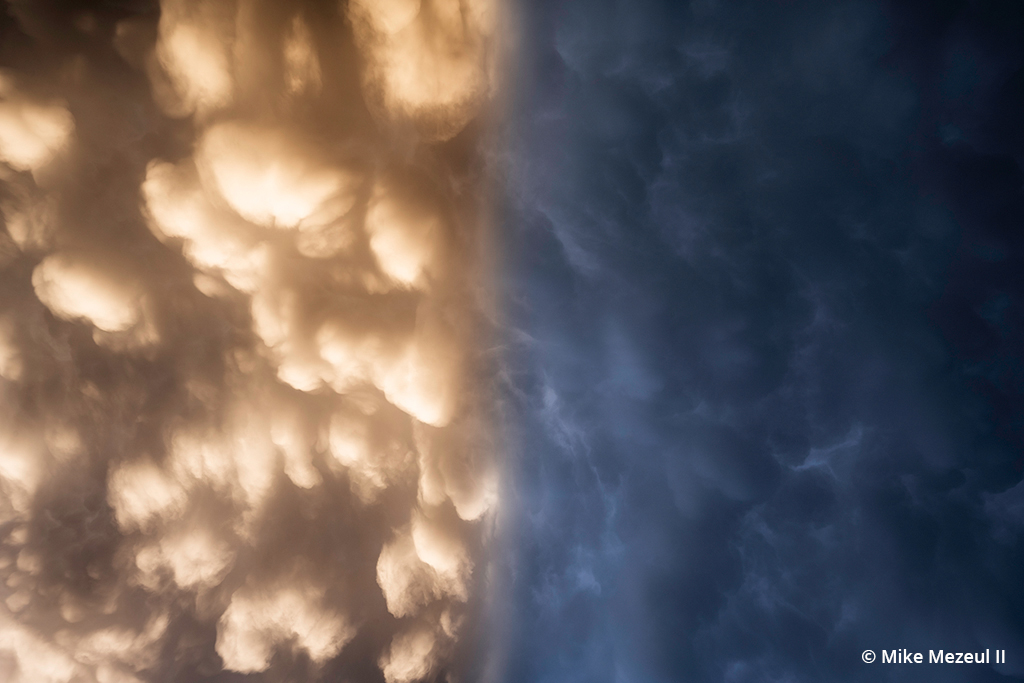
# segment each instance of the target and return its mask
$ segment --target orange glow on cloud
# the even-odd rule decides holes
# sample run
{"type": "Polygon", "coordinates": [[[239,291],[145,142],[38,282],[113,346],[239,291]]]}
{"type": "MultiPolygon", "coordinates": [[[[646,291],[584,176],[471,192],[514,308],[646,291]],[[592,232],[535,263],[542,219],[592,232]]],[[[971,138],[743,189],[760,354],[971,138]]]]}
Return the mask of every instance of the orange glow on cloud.
{"type": "Polygon", "coordinates": [[[494,89],[492,36],[497,8],[487,0],[353,0],[326,11],[322,3],[162,0],[160,17],[134,16],[98,31],[95,18],[74,25],[92,40],[114,40],[124,90],[101,97],[97,85],[109,76],[87,50],[26,89],[21,73],[0,78],[0,177],[10,190],[0,204],[5,224],[0,265],[19,284],[0,316],[0,397],[16,408],[0,419],[0,562],[0,678],[11,683],[138,683],[159,678],[300,669],[311,678],[359,659],[378,666],[387,683],[411,683],[458,667],[460,636],[479,609],[486,546],[498,501],[493,406],[483,386],[489,369],[478,353],[490,325],[478,302],[488,298],[483,280],[485,179],[477,175],[455,178],[444,143],[483,113],[494,89]],[[45,538],[41,514],[75,529],[76,545],[45,538]]]}

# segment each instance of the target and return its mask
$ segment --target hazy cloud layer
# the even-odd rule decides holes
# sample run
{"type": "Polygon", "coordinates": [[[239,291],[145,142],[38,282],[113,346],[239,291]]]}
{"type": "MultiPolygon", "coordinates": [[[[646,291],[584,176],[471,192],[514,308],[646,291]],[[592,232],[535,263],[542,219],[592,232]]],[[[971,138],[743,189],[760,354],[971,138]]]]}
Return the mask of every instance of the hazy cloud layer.
{"type": "Polygon", "coordinates": [[[1024,633],[1024,597],[1017,571],[1022,561],[1021,243],[1023,17],[1019,3],[743,2],[573,1],[526,4],[523,58],[505,245],[515,264],[508,270],[512,355],[508,400],[519,416],[517,473],[505,503],[517,510],[508,575],[514,615],[507,681],[986,681],[1024,678],[1020,657],[992,666],[929,667],[864,665],[863,649],[973,651],[1016,647],[1024,633]]]}
{"type": "Polygon", "coordinates": [[[162,680],[461,680],[471,669],[498,491],[491,357],[494,310],[483,264],[488,262],[486,167],[479,151],[495,84],[493,32],[499,7],[476,0],[370,3],[167,0],[160,3],[29,3],[10,1],[3,20],[0,85],[0,407],[0,679],[14,683],[127,683],[162,680]]]}

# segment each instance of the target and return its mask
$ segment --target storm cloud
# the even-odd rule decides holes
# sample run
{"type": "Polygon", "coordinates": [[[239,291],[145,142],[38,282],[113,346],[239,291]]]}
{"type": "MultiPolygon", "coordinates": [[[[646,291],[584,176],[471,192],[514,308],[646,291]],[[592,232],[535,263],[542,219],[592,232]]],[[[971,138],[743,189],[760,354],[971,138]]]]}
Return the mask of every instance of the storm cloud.
{"type": "Polygon", "coordinates": [[[0,574],[0,679],[14,683],[127,683],[162,680],[385,680],[389,683],[460,676],[473,669],[474,623],[480,618],[498,486],[492,381],[493,295],[482,265],[488,261],[488,189],[481,145],[496,84],[493,34],[499,8],[486,0],[367,3],[166,0],[160,3],[5,4],[0,110],[3,231],[0,297],[0,574]]]}
{"type": "Polygon", "coordinates": [[[1023,283],[1024,240],[1024,12],[1018,2],[542,0],[6,0],[0,29],[0,680],[21,683],[364,681],[612,682],[987,681],[1024,679],[1018,645],[1024,632],[1023,283]],[[954,666],[882,663],[881,650],[1007,651],[1006,661],[954,666]]]}
{"type": "Polygon", "coordinates": [[[520,511],[508,545],[509,600],[516,615],[508,681],[985,681],[1024,677],[1021,661],[964,667],[866,665],[859,656],[866,649],[973,651],[1016,647],[1024,631],[1021,583],[1021,378],[1022,74],[1024,17],[1017,3],[587,2],[525,3],[529,49],[519,66],[519,102],[509,134],[519,147],[509,172],[506,231],[511,368],[505,400],[517,417],[515,472],[506,503],[520,511]]]}

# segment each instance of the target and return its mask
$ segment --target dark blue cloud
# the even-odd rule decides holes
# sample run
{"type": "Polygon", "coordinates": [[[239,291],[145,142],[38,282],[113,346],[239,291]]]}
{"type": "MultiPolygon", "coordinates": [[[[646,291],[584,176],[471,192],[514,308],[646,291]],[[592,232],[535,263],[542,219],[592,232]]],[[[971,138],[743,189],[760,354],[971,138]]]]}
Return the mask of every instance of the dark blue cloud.
{"type": "Polygon", "coordinates": [[[506,681],[991,681],[1024,679],[1024,589],[1019,578],[1024,554],[1024,305],[1024,136],[1024,7],[1015,2],[670,2],[561,0],[524,6],[526,32],[506,238],[510,322],[509,409],[516,425],[509,546],[517,551],[509,575],[514,635],[506,681]],[[1006,665],[864,665],[859,654],[865,649],[1008,650],[1006,665]]]}

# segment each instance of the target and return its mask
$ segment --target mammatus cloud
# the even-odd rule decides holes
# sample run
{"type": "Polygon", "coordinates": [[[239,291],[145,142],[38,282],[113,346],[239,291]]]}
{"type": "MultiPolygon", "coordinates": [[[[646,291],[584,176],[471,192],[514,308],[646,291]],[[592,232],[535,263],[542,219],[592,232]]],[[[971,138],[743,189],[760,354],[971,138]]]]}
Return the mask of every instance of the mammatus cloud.
{"type": "Polygon", "coordinates": [[[52,161],[68,143],[74,127],[74,122],[66,107],[59,103],[46,103],[36,102],[19,94],[7,77],[0,77],[0,146],[0,158],[14,170],[36,172],[52,161]]]}
{"type": "Polygon", "coordinates": [[[491,35],[497,18],[498,0],[352,0],[348,10],[357,40],[367,58],[367,68],[363,76],[369,104],[389,118],[409,120],[414,123],[422,134],[435,139],[446,139],[457,133],[475,114],[491,89],[493,61],[491,35]]]}
{"type": "Polygon", "coordinates": [[[4,232],[0,240],[0,554],[0,680],[22,683],[125,683],[172,678],[205,681],[225,671],[262,676],[258,680],[309,680],[343,674],[407,683],[466,669],[461,640],[480,611],[485,556],[497,503],[497,463],[487,361],[478,353],[490,332],[482,279],[486,198],[482,165],[446,143],[485,111],[493,86],[494,3],[476,0],[352,3],[163,0],[158,11],[97,9],[65,14],[18,4],[11,29],[26,56],[0,78],[0,151],[4,232]],[[77,49],[34,70],[24,68],[31,55],[54,46],[54,35],[77,49]]]}

